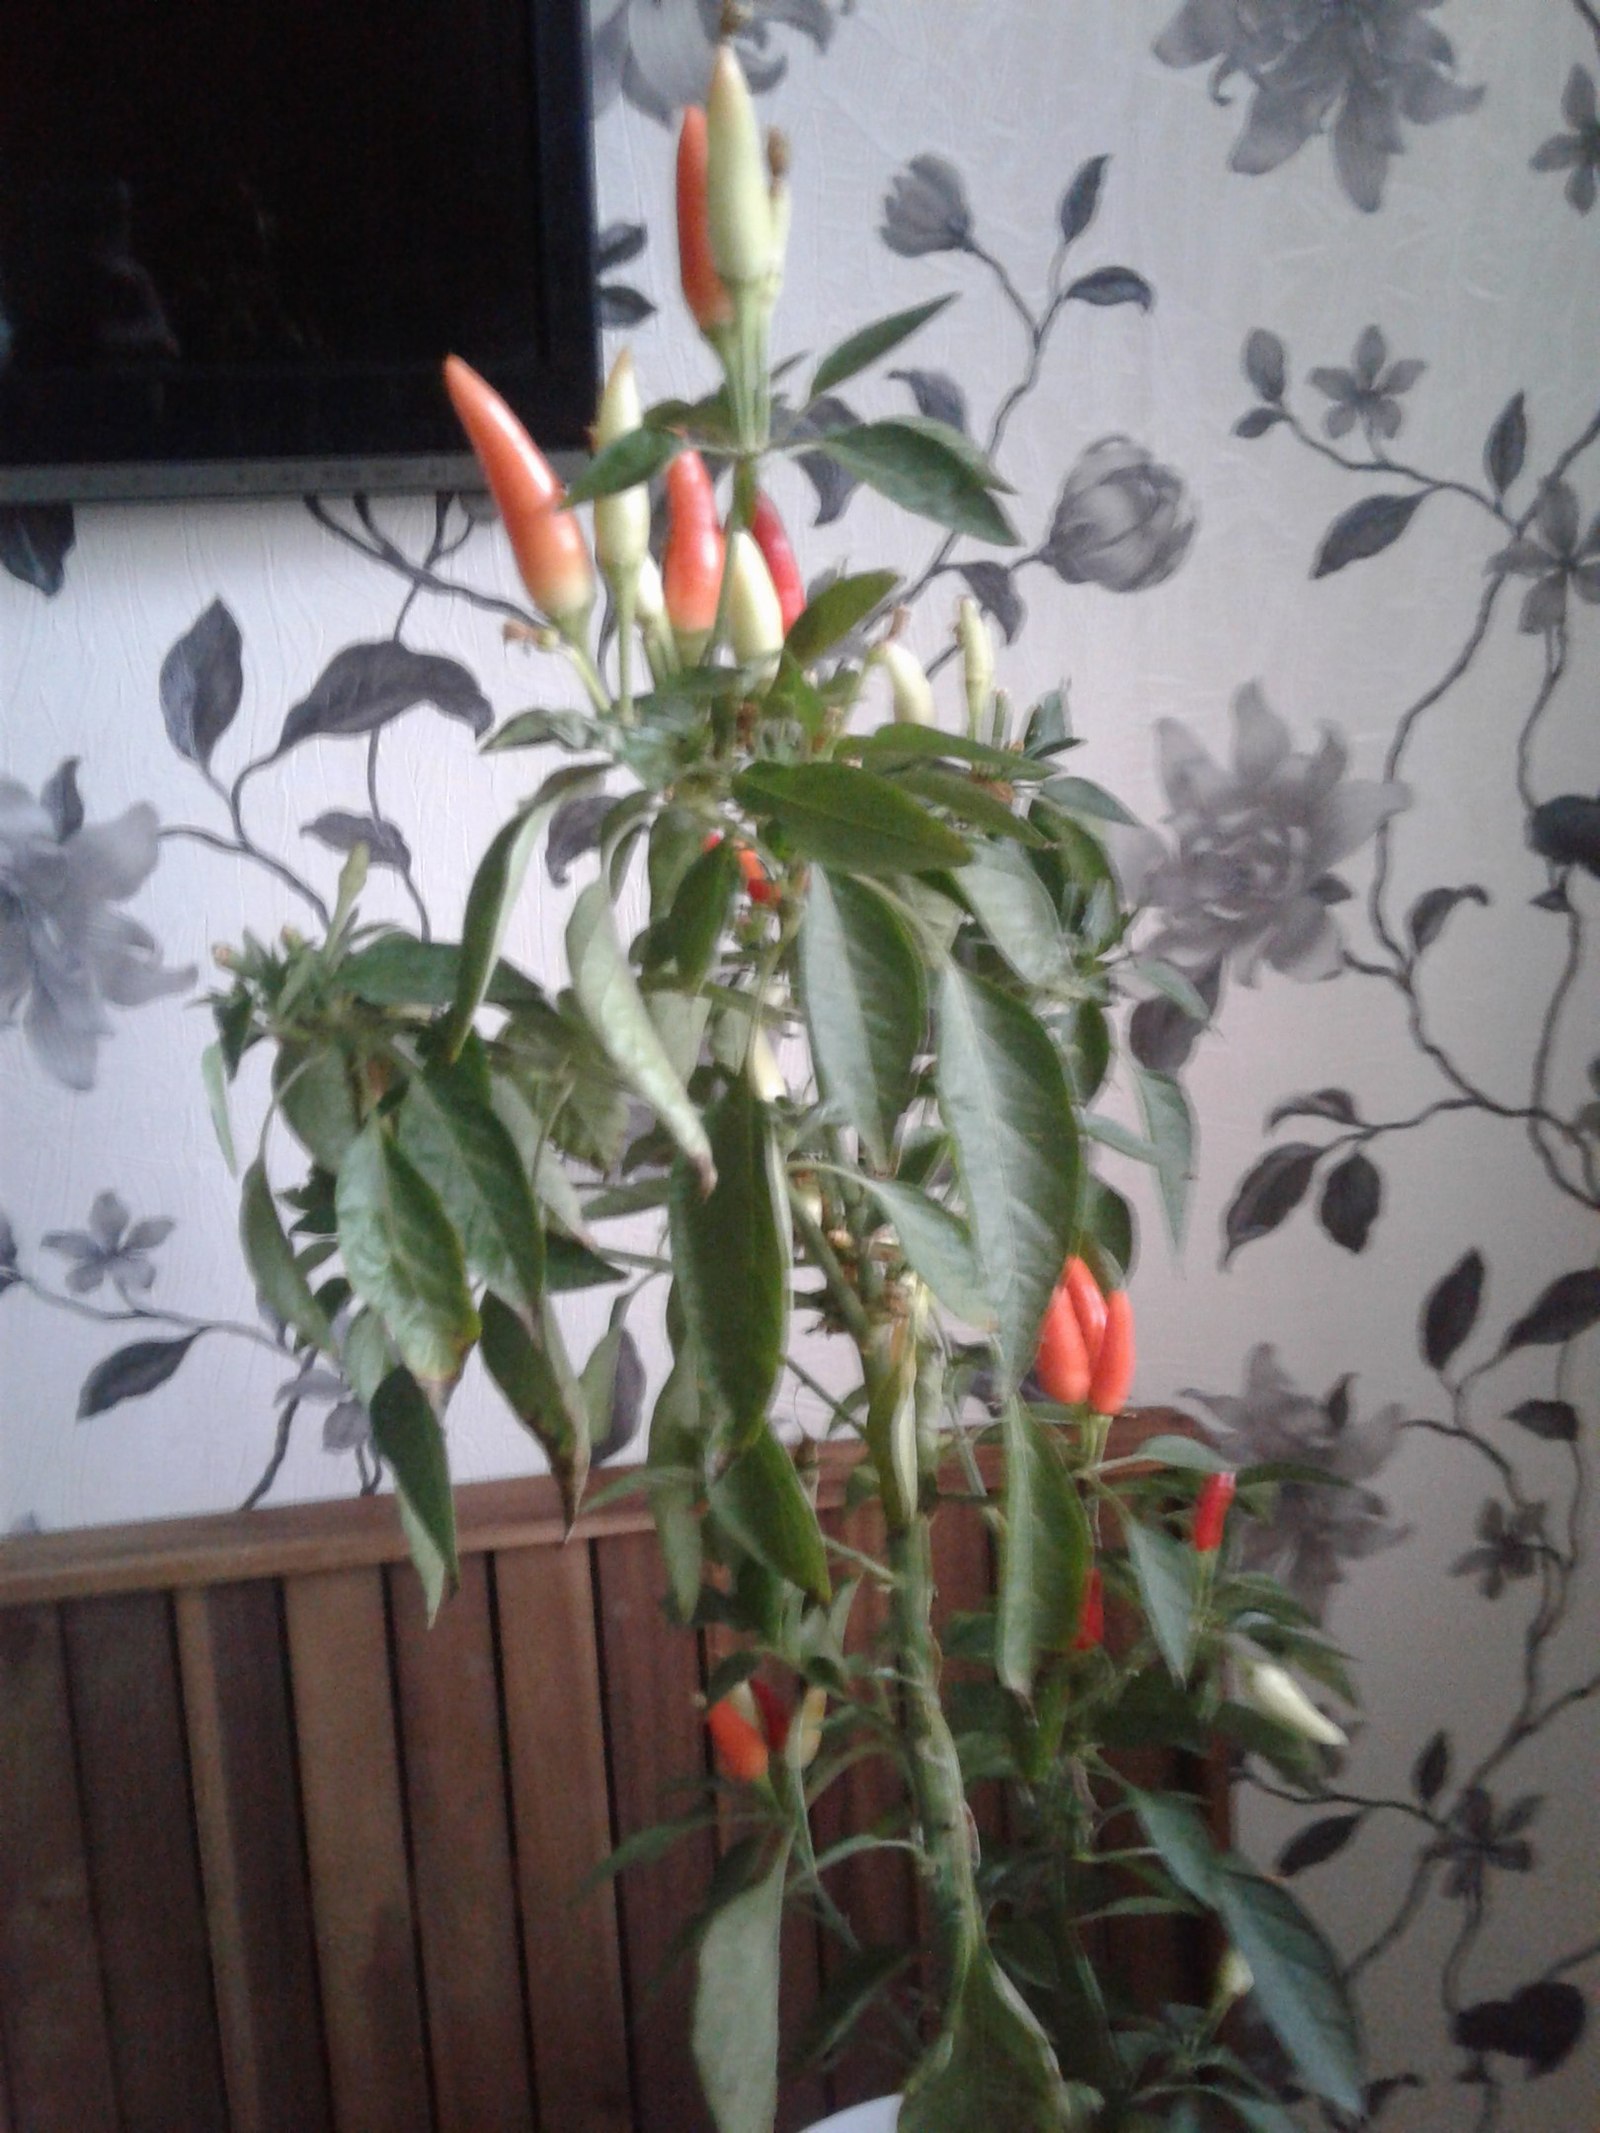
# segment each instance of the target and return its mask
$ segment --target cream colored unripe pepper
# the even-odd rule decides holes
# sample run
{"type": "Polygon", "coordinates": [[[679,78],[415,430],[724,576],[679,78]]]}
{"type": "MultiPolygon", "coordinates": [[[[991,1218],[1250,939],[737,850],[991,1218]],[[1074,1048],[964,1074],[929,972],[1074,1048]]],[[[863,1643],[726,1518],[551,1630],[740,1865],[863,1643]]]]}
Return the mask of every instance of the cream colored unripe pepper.
{"type": "Polygon", "coordinates": [[[894,718],[898,721],[933,727],[938,721],[930,681],[920,662],[908,648],[896,641],[891,640],[880,644],[869,655],[868,664],[880,667],[888,677],[892,693],[894,718]]]}
{"type": "MultiPolygon", "coordinates": [[[[596,499],[593,509],[596,555],[615,593],[620,597],[622,585],[634,581],[648,551],[651,511],[647,485],[641,484],[596,499]]],[[[599,453],[642,427],[642,405],[631,351],[624,349],[617,357],[603,391],[593,431],[593,444],[599,453]]]]}

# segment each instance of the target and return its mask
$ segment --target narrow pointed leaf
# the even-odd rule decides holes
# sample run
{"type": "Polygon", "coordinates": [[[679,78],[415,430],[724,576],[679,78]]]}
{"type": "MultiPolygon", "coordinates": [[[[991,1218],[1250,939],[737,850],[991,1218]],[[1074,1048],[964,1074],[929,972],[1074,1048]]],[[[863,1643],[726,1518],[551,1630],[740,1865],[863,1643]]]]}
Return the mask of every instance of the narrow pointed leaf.
{"type": "Polygon", "coordinates": [[[240,1232],[246,1259],[263,1304],[312,1347],[331,1353],[335,1343],[328,1317],[316,1300],[284,1230],[263,1164],[257,1159],[246,1172],[241,1195],[240,1232]]]}
{"type": "Polygon", "coordinates": [[[764,1422],[787,1343],[791,1234],[786,1192],[766,1107],[740,1075],[706,1117],[716,1185],[706,1194],[687,1162],[675,1166],[669,1199],[672,1251],[680,1294],[705,1378],[726,1410],[738,1437],[750,1435],[764,1422]]]}
{"type": "Polygon", "coordinates": [[[568,1525],[575,1518],[591,1459],[589,1420],[583,1393],[572,1372],[555,1321],[546,1309],[533,1323],[533,1328],[492,1292],[484,1298],[481,1353],[487,1370],[513,1413],[541,1446],[560,1488],[568,1525]]]}
{"type": "Polygon", "coordinates": [[[227,1068],[220,1040],[205,1046],[201,1060],[202,1080],[215,1133],[230,1175],[237,1174],[237,1159],[231,1125],[227,1092],[227,1068]]]}
{"type": "Polygon", "coordinates": [[[836,579],[817,594],[795,620],[785,640],[785,649],[802,667],[810,664],[846,637],[889,599],[899,581],[894,572],[875,571],[836,579]]]}
{"type": "Polygon", "coordinates": [[[1140,1594],[1151,1631],[1173,1677],[1180,1683],[1186,1680],[1192,1654],[1195,1622],[1195,1559],[1192,1550],[1159,1529],[1129,1517],[1125,1525],[1128,1552],[1138,1580],[1140,1594]]]}
{"type": "Polygon", "coordinates": [[[710,1503],[717,1520],[768,1569],[825,1604],[831,1596],[826,1550],[815,1512],[791,1456],[769,1428],[762,1428],[711,1486],[710,1503]]]}
{"type": "Polygon", "coordinates": [[[757,764],[735,780],[734,797],[755,815],[773,817],[801,855],[841,871],[873,876],[920,873],[962,865],[971,854],[965,840],[889,780],[845,762],[820,762],[797,765],[757,764]]]}
{"type": "Polygon", "coordinates": [[[425,1385],[453,1382],[480,1328],[467,1285],[461,1245],[436,1194],[392,1141],[380,1120],[373,1119],[353,1141],[339,1168],[336,1191],[339,1242],[351,1287],[382,1317],[405,1365],[425,1385]]]}
{"type": "Polygon", "coordinates": [[[447,1595],[459,1584],[454,1505],[443,1431],[430,1402],[413,1375],[403,1367],[395,1369],[380,1383],[370,1403],[373,1442],[393,1476],[413,1560],[422,1579],[430,1623],[447,1595]]]}
{"type": "Polygon", "coordinates": [[[1357,2122],[1363,2115],[1360,2042],[1354,2013],[1340,1979],[1338,1961],[1326,1939],[1287,1890],[1253,1873],[1244,1862],[1230,1855],[1215,1883],[1215,1902],[1230,1940],[1251,1968],[1257,2003],[1309,2088],[1357,2122]]]}
{"type": "Polygon", "coordinates": [[[858,330],[830,351],[819,364],[810,389],[813,400],[830,391],[906,341],[954,299],[949,294],[876,321],[858,330]]]}
{"type": "Polygon", "coordinates": [[[605,884],[597,881],[581,892],[567,925],[566,944],[575,995],[586,1021],[619,1075],[653,1108],[695,1170],[702,1190],[710,1191],[716,1172],[701,1115],[679,1078],[644,1001],[617,936],[613,911],[605,884]]]}
{"type": "Polygon", "coordinates": [[[947,1308],[965,1323],[988,1330],[995,1324],[994,1310],[986,1295],[968,1227],[959,1217],[916,1186],[885,1180],[869,1180],[867,1188],[895,1228],[908,1263],[947,1308]]]}
{"type": "Polygon", "coordinates": [[[845,875],[835,880],[820,868],[813,870],[800,939],[801,995],[818,1076],[825,1095],[840,1105],[876,1168],[888,1168],[897,1123],[909,1097],[913,1062],[926,1037],[926,997],[922,962],[905,927],[881,895],[845,875]]]}
{"type": "Polygon", "coordinates": [[[718,2133],[770,2133],[776,2118],[778,2092],[780,1939],[788,1855],[787,1838],[764,1876],[715,1912],[700,1943],[692,2031],[695,2062],[718,2133]]]}
{"type": "Polygon", "coordinates": [[[1062,1066],[1049,1036],[1025,1005],[950,964],[940,980],[937,1085],[940,1110],[953,1141],[983,1279],[995,1311],[1000,1364],[1005,1384],[1013,1387],[1031,1365],[1042,1315],[1075,1241],[1079,1177],[1077,1134],[1062,1066]]]}
{"type": "Polygon", "coordinates": [[[1006,1465],[1004,1513],[996,1623],[996,1670],[1002,1682],[1018,1696],[1029,1700],[1040,1654],[1070,1650],[1078,1628],[1093,1543],[1077,1487],[1049,1435],[1022,1402],[1008,1402],[1003,1419],[1006,1465]]]}
{"type": "Polygon", "coordinates": [[[541,1218],[515,1142],[493,1107],[486,1076],[464,1057],[433,1065],[412,1081],[399,1113],[399,1141],[405,1155],[437,1194],[461,1241],[468,1265],[510,1302],[530,1313],[537,1309],[544,1284],[541,1218]]]}

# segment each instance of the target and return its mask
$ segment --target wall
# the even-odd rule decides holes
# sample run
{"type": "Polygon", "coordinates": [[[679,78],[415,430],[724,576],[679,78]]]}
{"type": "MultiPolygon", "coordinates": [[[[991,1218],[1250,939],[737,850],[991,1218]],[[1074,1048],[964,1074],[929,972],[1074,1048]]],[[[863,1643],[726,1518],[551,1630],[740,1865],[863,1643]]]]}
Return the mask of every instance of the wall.
{"type": "MultiPolygon", "coordinates": [[[[1240,1456],[1293,1456],[1345,1485],[1289,1488],[1260,1548],[1356,1655],[1368,1711],[1311,1818],[1244,1788],[1249,1840],[1299,1873],[1360,1984],[1385,2127],[1572,2128],[1595,2106],[1600,2058],[1582,2033],[1596,1962],[1591,1451],[1600,1306],[1594,925],[1600,857],[1594,710],[1600,592],[1596,391],[1600,23],[1589,0],[1055,0],[876,0],[848,13],[785,0],[750,45],[794,148],[797,221],[780,341],[816,353],[866,317],[955,292],[888,374],[847,388],[857,412],[922,409],[965,421],[1014,481],[1021,549],[999,558],[911,532],[885,508],[785,469],[776,486],[811,567],[889,557],[908,573],[919,647],[937,654],[965,582],[1006,626],[1005,682],[1019,699],[1066,679],[1085,773],[1154,828],[1120,843],[1147,950],[1178,969],[1212,1009],[1204,1028],[1161,992],[1138,1012],[1135,1049],[1182,1086],[1196,1122],[1194,1203],[1182,1252],[1163,1241],[1148,1175],[1111,1157],[1145,1207],[1142,1395],[1187,1397],[1240,1456]]],[[[454,927],[469,854],[524,781],[474,758],[480,692],[498,714],[550,697],[551,678],[501,641],[491,596],[516,595],[496,534],[458,503],[380,502],[369,521],[335,498],[304,506],[102,509],[4,524],[0,589],[0,1287],[0,1522],[59,1526],[231,1505],[268,1480],[275,1500],[356,1487],[363,1419],[331,1377],[299,1383],[244,1281],[197,1064],[207,1025],[187,1004],[215,942],[297,921],[331,889],[351,815],[394,826],[371,914],[454,927]],[[358,672],[395,712],[372,742],[314,736],[270,763],[285,716],[348,645],[396,645],[458,662],[426,707],[405,655],[369,648],[358,672]],[[162,662],[229,659],[221,601],[240,634],[242,693],[206,776],[163,723],[162,662]],[[429,556],[450,594],[415,589],[429,556]]],[[[672,310],[668,109],[700,82],[705,48],[692,0],[611,0],[596,9],[607,298],[656,394],[696,385],[704,366],[672,310]]],[[[528,1448],[468,1387],[452,1429],[464,1474],[522,1470],[528,1448]]],[[[563,896],[541,885],[512,946],[533,968],[548,962],[563,896]]]]}

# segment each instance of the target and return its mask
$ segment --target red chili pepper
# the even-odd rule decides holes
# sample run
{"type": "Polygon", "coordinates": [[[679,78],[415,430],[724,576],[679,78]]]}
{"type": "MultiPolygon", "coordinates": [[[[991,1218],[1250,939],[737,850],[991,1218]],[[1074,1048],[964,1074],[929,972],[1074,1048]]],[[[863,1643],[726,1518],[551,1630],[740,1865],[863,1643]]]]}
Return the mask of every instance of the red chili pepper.
{"type": "Polygon", "coordinates": [[[1080,1256],[1068,1259],[1063,1279],[1074,1306],[1091,1367],[1097,1358],[1104,1332],[1107,1312],[1105,1297],[1089,1266],[1080,1256]]]}
{"type": "Polygon", "coordinates": [[[766,563],[779,599],[784,633],[788,632],[806,605],[806,591],[795,556],[777,509],[763,491],[758,495],[751,520],[750,530],[766,563]]]}
{"type": "Polygon", "coordinates": [[[706,1716],[718,1767],[724,1776],[738,1783],[755,1783],[766,1776],[770,1758],[769,1748],[758,1723],[740,1707],[741,1701],[753,1703],[750,1698],[739,1699],[736,1692],[712,1705],[706,1716]]]}
{"type": "Polygon", "coordinates": [[[762,1732],[772,1752],[782,1752],[787,1740],[790,1722],[790,1712],[777,1692],[767,1681],[754,1677],[747,1684],[759,1710],[762,1732]]]}
{"type": "Polygon", "coordinates": [[[738,852],[738,862],[745,890],[751,902],[760,905],[776,904],[779,900],[779,892],[770,879],[762,862],[755,852],[746,847],[741,847],[738,852]]]}
{"type": "Polygon", "coordinates": [[[1125,1405],[1135,1372],[1134,1322],[1131,1301],[1126,1289],[1116,1289],[1106,1299],[1106,1323],[1092,1374],[1088,1397],[1090,1407],[1097,1414],[1112,1416],[1120,1412],[1125,1405]]]}
{"type": "Polygon", "coordinates": [[[1197,1553],[1208,1554],[1218,1551],[1223,1541],[1227,1517],[1236,1492],[1236,1476],[1231,1472],[1217,1472],[1207,1476],[1198,1496],[1192,1530],[1192,1544],[1197,1553]]]}
{"type": "Polygon", "coordinates": [[[1082,1331],[1067,1288],[1062,1283],[1053,1293],[1042,1324],[1034,1369],[1047,1396],[1064,1405],[1080,1405],[1090,1393],[1091,1369],[1082,1331]]]}
{"type": "Polygon", "coordinates": [[[587,611],[593,600],[593,572],[582,527],[574,516],[556,509],[565,493],[545,458],[501,396],[461,358],[449,356],[444,366],[444,381],[454,407],[486,477],[524,583],[538,608],[558,622],[587,611]]]}
{"type": "Polygon", "coordinates": [[[1073,1650],[1081,1652],[1096,1649],[1103,1643],[1105,1623],[1103,1578],[1099,1567],[1092,1567],[1088,1573],[1073,1650]]]}
{"type": "Polygon", "coordinates": [[[710,243],[708,213],[708,139],[706,114],[700,106],[686,106],[681,119],[676,171],[676,187],[680,277],[686,304],[700,331],[708,335],[732,324],[733,302],[714,264],[710,243]]]}
{"type": "Polygon", "coordinates": [[[724,563],[724,538],[718,519],[712,480],[698,452],[686,451],[673,460],[666,473],[670,520],[663,565],[664,592],[669,620],[686,658],[697,658],[715,625],[724,563]]]}

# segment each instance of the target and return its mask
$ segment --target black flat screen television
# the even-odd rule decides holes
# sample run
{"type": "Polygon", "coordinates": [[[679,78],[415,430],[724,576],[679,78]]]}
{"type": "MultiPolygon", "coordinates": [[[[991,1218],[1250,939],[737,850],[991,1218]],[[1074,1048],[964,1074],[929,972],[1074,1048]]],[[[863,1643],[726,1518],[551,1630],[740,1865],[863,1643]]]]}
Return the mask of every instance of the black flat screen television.
{"type": "Polygon", "coordinates": [[[597,347],[587,55],[583,0],[7,0],[0,8],[0,499],[15,501],[453,487],[476,481],[438,377],[441,356],[457,350],[498,385],[550,449],[577,449],[596,397],[597,347]]]}

